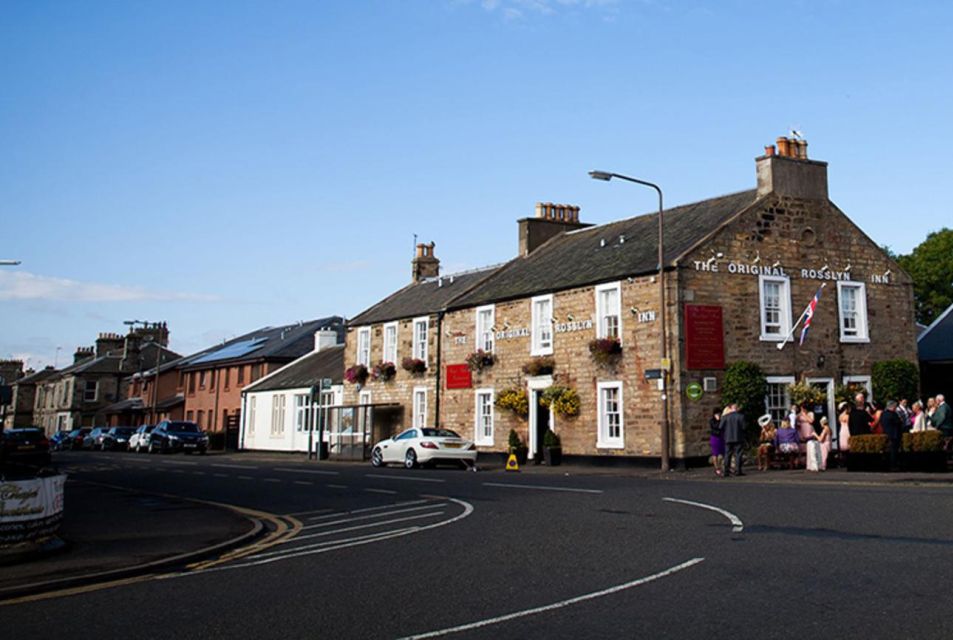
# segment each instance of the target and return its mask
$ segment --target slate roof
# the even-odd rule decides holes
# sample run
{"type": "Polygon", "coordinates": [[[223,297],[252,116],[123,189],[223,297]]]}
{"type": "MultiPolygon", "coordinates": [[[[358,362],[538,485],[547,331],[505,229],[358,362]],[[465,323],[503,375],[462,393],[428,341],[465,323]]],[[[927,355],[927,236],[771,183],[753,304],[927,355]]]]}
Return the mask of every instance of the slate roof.
{"type": "Polygon", "coordinates": [[[951,305],[924,331],[917,338],[919,361],[924,362],[953,362],[953,305],[951,305]]]}
{"type": "Polygon", "coordinates": [[[57,374],[57,370],[51,367],[48,367],[27,376],[18,379],[13,384],[17,385],[30,384],[35,384],[57,374]]]}
{"type": "Polygon", "coordinates": [[[127,411],[142,411],[145,405],[143,399],[139,397],[135,397],[131,398],[125,399],[107,406],[103,411],[108,414],[112,414],[121,413],[127,411]]]}
{"type": "Polygon", "coordinates": [[[334,384],[340,384],[343,378],[344,364],[344,345],[342,344],[305,355],[257,382],[245,388],[245,392],[255,392],[307,388],[320,383],[322,378],[331,378],[334,384]]]}
{"type": "MultiPolygon", "coordinates": [[[[606,282],[626,277],[653,273],[658,269],[657,212],[561,234],[548,241],[527,256],[514,259],[469,292],[454,299],[449,308],[461,308],[606,282]]],[[[755,202],[757,190],[749,190],[664,210],[665,263],[669,264],[697,244],[731,218],[755,202]]]]}
{"type": "Polygon", "coordinates": [[[339,343],[344,341],[345,319],[336,315],[306,322],[274,327],[265,327],[227,341],[220,345],[186,357],[179,365],[183,370],[196,370],[246,362],[293,360],[313,350],[314,346],[314,333],[321,329],[328,329],[337,331],[339,343]],[[246,347],[236,351],[235,347],[244,343],[246,347]]]}
{"type": "Polygon", "coordinates": [[[499,270],[499,265],[463,273],[431,278],[418,283],[412,283],[349,320],[351,326],[359,326],[431,314],[447,307],[455,298],[464,294],[499,270]]]}

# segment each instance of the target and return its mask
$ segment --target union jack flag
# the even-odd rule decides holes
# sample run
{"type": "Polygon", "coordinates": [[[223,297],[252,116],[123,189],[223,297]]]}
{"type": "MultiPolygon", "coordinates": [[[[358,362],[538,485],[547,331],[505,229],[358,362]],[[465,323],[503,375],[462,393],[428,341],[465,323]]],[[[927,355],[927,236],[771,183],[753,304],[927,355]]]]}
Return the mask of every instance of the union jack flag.
{"type": "Polygon", "coordinates": [[[805,319],[804,322],[800,337],[799,346],[803,345],[806,339],[808,331],[812,323],[813,317],[824,286],[823,284],[817,291],[808,305],[804,312],[805,319]]]}

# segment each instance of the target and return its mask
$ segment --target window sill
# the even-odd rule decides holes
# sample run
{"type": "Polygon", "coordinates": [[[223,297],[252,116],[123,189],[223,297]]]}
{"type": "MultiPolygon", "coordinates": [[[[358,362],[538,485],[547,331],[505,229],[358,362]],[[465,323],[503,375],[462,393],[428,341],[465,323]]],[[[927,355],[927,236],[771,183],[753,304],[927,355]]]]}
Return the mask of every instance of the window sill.
{"type": "Polygon", "coordinates": [[[760,341],[763,342],[779,343],[784,342],[792,342],[794,341],[793,337],[782,336],[766,335],[760,335],[760,341]]]}
{"type": "Polygon", "coordinates": [[[535,350],[531,350],[530,357],[535,357],[553,355],[554,351],[552,347],[547,349],[535,350]]]}
{"type": "Polygon", "coordinates": [[[600,449],[605,449],[624,450],[624,442],[597,442],[596,446],[600,449]]]}
{"type": "Polygon", "coordinates": [[[840,336],[840,343],[851,344],[866,344],[870,342],[870,339],[866,337],[850,337],[840,336]]]}

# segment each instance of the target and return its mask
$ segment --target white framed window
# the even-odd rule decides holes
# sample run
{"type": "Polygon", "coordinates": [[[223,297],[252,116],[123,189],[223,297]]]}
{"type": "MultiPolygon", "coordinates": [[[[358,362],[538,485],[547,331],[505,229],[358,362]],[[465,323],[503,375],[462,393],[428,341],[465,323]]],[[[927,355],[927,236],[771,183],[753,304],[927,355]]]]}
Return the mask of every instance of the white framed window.
{"type": "Polygon", "coordinates": [[[94,380],[85,380],[83,401],[88,402],[94,402],[97,400],[98,392],[98,381],[94,380]]]}
{"type": "Polygon", "coordinates": [[[271,436],[275,437],[279,437],[284,434],[285,422],[285,394],[272,394],[272,411],[271,436]]]}
{"type": "Polygon", "coordinates": [[[427,387],[415,387],[413,393],[413,408],[412,423],[414,428],[422,428],[426,426],[427,408],[427,387]]]}
{"type": "Polygon", "coordinates": [[[492,446],[494,443],[494,408],[495,394],[493,388],[484,388],[475,390],[475,415],[474,438],[475,444],[482,446],[492,446]]]}
{"type": "Polygon", "coordinates": [[[294,398],[295,420],[295,427],[297,431],[309,431],[312,425],[311,414],[310,398],[309,394],[295,394],[294,398]]]}
{"type": "Polygon", "coordinates": [[[383,325],[383,346],[382,361],[386,362],[397,363],[398,345],[398,322],[392,322],[383,325]]]}
{"type": "Polygon", "coordinates": [[[371,335],[370,327],[362,327],[357,329],[357,350],[356,359],[357,363],[370,368],[371,335]]]}
{"type": "Polygon", "coordinates": [[[494,324],[495,326],[495,305],[488,305],[486,306],[478,307],[475,312],[475,321],[476,349],[491,353],[494,349],[495,343],[494,324]]]}
{"type": "Polygon", "coordinates": [[[865,283],[837,281],[840,336],[840,342],[869,342],[867,314],[866,289],[865,283]]]}
{"type": "Polygon", "coordinates": [[[790,409],[791,401],[789,389],[788,387],[795,382],[795,376],[769,376],[766,378],[767,384],[765,402],[767,412],[771,415],[776,427],[780,427],[782,423],[787,420],[790,409]]]}
{"type": "Polygon", "coordinates": [[[621,340],[622,332],[621,297],[621,286],[619,282],[595,286],[595,297],[597,324],[597,338],[613,338],[621,340]]]}
{"type": "Polygon", "coordinates": [[[597,387],[598,399],[598,422],[597,447],[604,448],[624,448],[623,386],[621,382],[600,382],[597,387]]]}
{"type": "Polygon", "coordinates": [[[246,433],[253,436],[255,429],[256,409],[257,399],[256,395],[251,395],[248,402],[248,414],[246,428],[246,433]]]}
{"type": "MultiPolygon", "coordinates": [[[[845,386],[854,385],[861,385],[866,389],[867,395],[867,401],[870,402],[873,400],[871,376],[865,375],[847,375],[843,377],[843,383],[845,386]]],[[[853,402],[853,398],[851,398],[851,403],[853,402]]]]}
{"type": "Polygon", "coordinates": [[[359,393],[359,404],[364,405],[368,405],[372,403],[372,395],[371,391],[364,390],[359,393]]]}
{"type": "Polygon", "coordinates": [[[790,280],[786,277],[768,276],[763,275],[759,277],[760,298],[761,340],[766,341],[784,341],[788,339],[791,328],[790,280]]]}
{"type": "Polygon", "coordinates": [[[553,353],[553,296],[551,294],[531,298],[531,318],[532,326],[531,355],[549,355],[553,353]]]}
{"type": "Polygon", "coordinates": [[[422,317],[413,319],[413,357],[427,362],[428,349],[429,317],[422,317]]]}

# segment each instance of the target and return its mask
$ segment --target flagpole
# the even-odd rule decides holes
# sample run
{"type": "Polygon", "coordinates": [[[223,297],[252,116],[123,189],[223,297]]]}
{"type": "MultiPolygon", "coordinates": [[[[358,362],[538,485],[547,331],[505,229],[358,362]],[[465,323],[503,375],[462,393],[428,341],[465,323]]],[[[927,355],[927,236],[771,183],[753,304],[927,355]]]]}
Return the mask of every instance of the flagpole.
{"type": "MultiPolygon", "coordinates": [[[[794,324],[791,330],[784,340],[778,343],[777,347],[779,351],[783,349],[787,342],[790,341],[798,326],[805,317],[812,303],[809,303],[805,308],[798,320],[794,324]]],[[[822,290],[828,285],[824,281],[818,291],[822,290]]]]}

